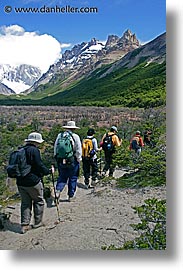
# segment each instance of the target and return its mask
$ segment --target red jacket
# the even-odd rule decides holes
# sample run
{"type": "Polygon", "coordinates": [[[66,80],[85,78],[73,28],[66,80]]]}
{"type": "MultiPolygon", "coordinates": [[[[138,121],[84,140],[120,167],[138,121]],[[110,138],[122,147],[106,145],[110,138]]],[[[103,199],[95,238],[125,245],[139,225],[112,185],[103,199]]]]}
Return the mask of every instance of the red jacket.
{"type": "Polygon", "coordinates": [[[141,134],[136,134],[130,141],[130,145],[129,149],[132,150],[132,141],[134,137],[138,137],[139,139],[139,146],[142,147],[144,146],[143,140],[141,136],[139,135],[141,134]]]}

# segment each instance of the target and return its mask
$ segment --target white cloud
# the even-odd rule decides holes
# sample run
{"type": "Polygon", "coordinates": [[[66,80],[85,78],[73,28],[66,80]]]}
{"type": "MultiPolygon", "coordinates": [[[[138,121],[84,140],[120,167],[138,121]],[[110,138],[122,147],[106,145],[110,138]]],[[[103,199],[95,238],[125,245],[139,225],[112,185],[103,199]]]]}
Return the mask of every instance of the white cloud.
{"type": "Polygon", "coordinates": [[[73,45],[71,43],[61,43],[61,48],[69,48],[73,45]]]}
{"type": "Polygon", "coordinates": [[[46,72],[51,64],[58,60],[61,55],[61,45],[55,38],[50,35],[46,34],[39,34],[36,32],[28,32],[24,30],[24,28],[18,25],[13,25],[9,26],[0,26],[0,64],[7,64],[14,65],[27,64],[32,65],[38,67],[42,70],[42,73],[46,72]]]}

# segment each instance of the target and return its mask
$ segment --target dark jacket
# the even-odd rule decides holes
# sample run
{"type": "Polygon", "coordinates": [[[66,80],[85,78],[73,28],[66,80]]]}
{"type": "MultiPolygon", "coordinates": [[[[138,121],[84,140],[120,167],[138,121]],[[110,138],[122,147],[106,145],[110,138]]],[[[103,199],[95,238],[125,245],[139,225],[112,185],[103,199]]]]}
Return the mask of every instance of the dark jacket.
{"type": "Polygon", "coordinates": [[[30,164],[31,166],[31,172],[23,178],[17,178],[17,185],[22,186],[28,186],[26,187],[34,186],[39,182],[44,175],[46,175],[50,174],[50,170],[44,165],[41,159],[40,152],[38,148],[34,145],[32,144],[28,144],[24,147],[26,151],[27,164],[30,164]]]}

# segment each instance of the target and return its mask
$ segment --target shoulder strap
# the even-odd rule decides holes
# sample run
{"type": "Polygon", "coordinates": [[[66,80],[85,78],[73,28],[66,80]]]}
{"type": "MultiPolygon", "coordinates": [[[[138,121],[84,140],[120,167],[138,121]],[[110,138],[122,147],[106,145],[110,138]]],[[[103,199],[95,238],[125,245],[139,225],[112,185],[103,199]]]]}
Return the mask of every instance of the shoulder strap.
{"type": "Polygon", "coordinates": [[[75,143],[75,140],[72,134],[68,131],[66,131],[71,137],[75,143]]]}

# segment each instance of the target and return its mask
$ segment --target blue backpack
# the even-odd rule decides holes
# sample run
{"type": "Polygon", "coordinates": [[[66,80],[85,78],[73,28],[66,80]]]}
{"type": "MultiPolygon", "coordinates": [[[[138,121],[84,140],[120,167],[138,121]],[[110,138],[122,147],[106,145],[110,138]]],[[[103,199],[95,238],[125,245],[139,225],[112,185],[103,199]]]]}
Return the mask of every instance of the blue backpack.
{"type": "Polygon", "coordinates": [[[132,149],[137,150],[141,147],[139,145],[139,140],[140,138],[136,136],[134,137],[133,138],[131,144],[132,149]]]}

